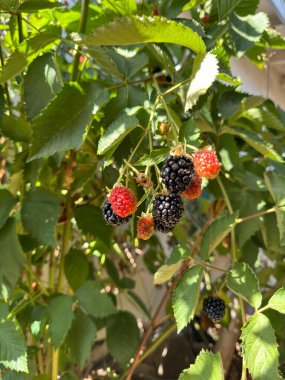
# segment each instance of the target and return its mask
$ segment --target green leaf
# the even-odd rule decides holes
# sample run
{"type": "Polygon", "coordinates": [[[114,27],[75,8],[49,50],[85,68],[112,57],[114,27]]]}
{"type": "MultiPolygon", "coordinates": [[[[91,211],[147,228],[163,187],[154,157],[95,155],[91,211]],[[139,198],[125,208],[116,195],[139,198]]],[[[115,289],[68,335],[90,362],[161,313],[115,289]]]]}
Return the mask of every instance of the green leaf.
{"type": "Polygon", "coordinates": [[[58,41],[59,37],[59,28],[54,28],[44,32],[35,35],[29,39],[25,39],[17,48],[18,50],[14,51],[9,57],[1,72],[0,77],[0,84],[12,79],[17,75],[21,73],[32,61],[35,58],[41,53],[50,50],[53,45],[58,41]]]}
{"type": "Polygon", "coordinates": [[[266,187],[267,187],[272,197],[278,206],[284,206],[285,204],[285,176],[283,176],[273,172],[269,172],[264,175],[266,187]]]}
{"type": "Polygon", "coordinates": [[[111,0],[113,1],[107,0],[103,0],[102,2],[102,6],[110,10],[119,15],[121,15],[126,16],[131,15],[136,12],[137,8],[137,5],[135,0],[111,0]]]}
{"type": "Polygon", "coordinates": [[[99,239],[103,242],[109,247],[111,243],[112,227],[106,224],[103,218],[101,209],[99,207],[90,205],[84,205],[79,207],[74,210],[74,215],[78,226],[84,234],[91,234],[99,239]]]}
{"type": "Polygon", "coordinates": [[[10,214],[17,202],[16,198],[6,189],[0,189],[0,230],[6,222],[10,214]]]}
{"type": "Polygon", "coordinates": [[[198,53],[204,53],[206,50],[205,44],[200,36],[189,28],[180,23],[161,17],[157,17],[135,16],[136,17],[123,18],[119,18],[115,21],[95,29],[92,35],[83,39],[81,43],[88,46],[92,46],[97,45],[101,46],[110,45],[128,45],[152,42],[159,43],[161,42],[177,44],[187,47],[198,53]]]}
{"type": "Polygon", "coordinates": [[[170,153],[169,150],[169,148],[159,148],[161,149],[156,149],[151,152],[148,154],[143,155],[134,165],[137,166],[146,166],[148,167],[153,165],[158,164],[165,160],[170,153]]]}
{"type": "Polygon", "coordinates": [[[3,86],[0,85],[0,121],[4,113],[5,103],[4,90],[3,86]]]}
{"type": "Polygon", "coordinates": [[[35,191],[29,193],[23,203],[21,213],[23,224],[25,228],[30,234],[33,237],[42,243],[49,246],[54,247],[56,244],[56,234],[55,229],[61,210],[60,204],[62,199],[45,188],[36,188],[35,191]]]}
{"type": "Polygon", "coordinates": [[[18,239],[16,231],[16,221],[11,218],[6,223],[0,231],[0,289],[3,284],[13,289],[17,282],[21,271],[25,262],[25,257],[18,239]]]}
{"type": "Polygon", "coordinates": [[[4,12],[8,12],[12,10],[16,10],[14,9],[17,8],[19,1],[17,0],[1,0],[0,6],[0,10],[3,10],[4,12]]]}
{"type": "Polygon", "coordinates": [[[285,39],[277,30],[270,28],[269,28],[264,31],[261,39],[257,44],[258,46],[267,47],[265,48],[284,49],[285,47],[285,39]]]}
{"type": "MultiPolygon", "coordinates": [[[[285,177],[277,174],[273,172],[269,172],[265,174],[265,183],[272,197],[276,203],[277,207],[285,206],[285,177]]],[[[285,210],[280,208],[276,208],[277,225],[279,230],[280,240],[280,245],[283,246],[285,245],[285,210]]]]}
{"type": "Polygon", "coordinates": [[[269,300],[268,302],[268,306],[272,309],[276,310],[280,313],[285,314],[285,286],[283,286],[283,287],[277,290],[269,300]]]}
{"type": "Polygon", "coordinates": [[[221,355],[219,352],[215,354],[211,352],[202,349],[196,359],[195,363],[191,365],[189,369],[183,371],[178,380],[224,380],[224,373],[221,355]]]}
{"type": "Polygon", "coordinates": [[[27,117],[31,119],[40,114],[40,113],[48,104],[51,100],[62,88],[63,84],[60,72],[54,54],[48,53],[39,57],[32,62],[28,70],[24,80],[24,95],[27,117]]]}
{"type": "Polygon", "coordinates": [[[84,253],[79,250],[71,249],[66,256],[64,262],[64,267],[65,275],[71,288],[75,290],[87,280],[90,271],[89,264],[87,257],[84,253]]]}
{"type": "Polygon", "coordinates": [[[110,353],[122,367],[125,367],[134,355],[138,347],[140,340],[140,335],[136,320],[133,315],[128,312],[124,311],[120,311],[116,314],[107,320],[107,346],[110,353]]]}
{"type": "Polygon", "coordinates": [[[19,11],[23,13],[29,13],[36,12],[43,9],[50,9],[58,7],[61,7],[63,4],[59,2],[50,1],[44,0],[27,0],[20,4],[20,5],[17,9],[17,11],[19,11]]]}
{"type": "Polygon", "coordinates": [[[223,127],[221,134],[229,134],[234,135],[239,137],[245,141],[252,147],[257,151],[263,155],[275,161],[282,162],[283,162],[282,157],[273,149],[272,144],[271,144],[264,139],[260,137],[252,132],[236,127],[233,128],[229,127],[223,127]]]}
{"type": "Polygon", "coordinates": [[[267,29],[269,25],[269,21],[268,16],[264,13],[260,12],[254,15],[240,16],[234,12],[231,14],[230,31],[230,35],[233,41],[237,55],[239,58],[260,39],[262,35],[263,31],[267,29]]]}
{"type": "Polygon", "coordinates": [[[70,330],[67,336],[66,341],[67,345],[69,348],[72,361],[82,367],[89,354],[92,345],[95,341],[96,335],[96,327],[91,318],[86,315],[80,309],[75,312],[75,319],[74,319],[70,330]]]}
{"type": "Polygon", "coordinates": [[[218,73],[220,74],[217,74],[216,78],[220,80],[223,84],[228,85],[237,86],[241,86],[242,84],[242,79],[240,77],[234,78],[228,75],[229,74],[222,73],[218,73]]]}
{"type": "Polygon", "coordinates": [[[273,329],[268,318],[264,314],[259,313],[251,317],[247,323],[242,329],[241,339],[242,341],[242,351],[248,369],[252,377],[257,380],[276,380],[281,378],[278,371],[278,353],[277,344],[273,329]]]}
{"type": "Polygon", "coordinates": [[[190,322],[194,315],[198,301],[198,299],[200,292],[200,284],[202,276],[203,270],[203,266],[197,265],[192,268],[186,271],[181,278],[178,283],[173,293],[172,301],[173,305],[174,316],[176,321],[178,333],[190,322]]]}
{"type": "Polygon", "coordinates": [[[27,360],[27,356],[25,344],[23,335],[19,327],[16,323],[11,320],[5,320],[0,323],[0,363],[6,367],[12,370],[24,372],[28,372],[27,360]]]}
{"type": "Polygon", "coordinates": [[[277,223],[279,231],[280,237],[280,244],[281,246],[285,246],[285,210],[277,209],[276,212],[277,219],[277,223]]]}
{"type": "Polygon", "coordinates": [[[232,229],[234,227],[235,221],[237,217],[237,213],[233,213],[232,215],[226,216],[216,220],[208,227],[202,239],[200,247],[200,255],[202,259],[206,260],[209,256],[212,251],[218,246],[229,233],[232,229]]]}
{"type": "Polygon", "coordinates": [[[154,284],[156,285],[161,284],[170,280],[174,274],[179,268],[181,263],[179,262],[177,262],[177,263],[169,265],[162,265],[157,271],[154,275],[154,284]]]}
{"type": "Polygon", "coordinates": [[[116,78],[120,80],[123,80],[123,76],[121,72],[119,70],[117,66],[110,55],[108,50],[105,48],[99,46],[95,46],[91,48],[89,48],[89,52],[92,57],[93,57],[94,61],[110,74],[116,78]]]}
{"type": "Polygon", "coordinates": [[[232,268],[227,274],[227,286],[236,294],[240,296],[245,299],[248,303],[256,309],[260,307],[262,300],[262,296],[260,290],[258,281],[252,269],[245,263],[236,263],[232,268]]]}
{"type": "Polygon", "coordinates": [[[96,318],[103,318],[116,313],[116,309],[112,302],[110,297],[106,294],[101,292],[99,288],[95,286],[95,284],[91,281],[87,281],[76,290],[76,296],[80,305],[87,313],[96,318]]]}
{"type": "Polygon", "coordinates": [[[197,102],[200,96],[206,93],[208,89],[214,81],[218,73],[218,61],[215,55],[208,53],[206,55],[198,54],[194,61],[192,72],[190,80],[190,85],[186,96],[185,111],[192,109],[197,102]]]}
{"type": "Polygon", "coordinates": [[[130,116],[123,114],[116,119],[108,126],[103,135],[100,139],[98,145],[98,154],[103,155],[109,150],[115,147],[133,130],[139,126],[139,120],[134,116],[130,116]]]}
{"type": "Polygon", "coordinates": [[[47,309],[49,316],[50,321],[49,326],[49,330],[51,338],[51,342],[54,347],[58,348],[66,336],[71,327],[74,318],[74,314],[72,309],[73,301],[73,297],[66,295],[58,295],[50,300],[48,304],[48,309],[47,309]]]}
{"type": "Polygon", "coordinates": [[[30,160],[37,158],[49,156],[61,151],[65,151],[69,149],[77,149],[83,144],[83,135],[94,114],[108,101],[108,92],[100,86],[91,82],[82,84],[74,83],[66,84],[63,88],[38,117],[33,120],[33,136],[30,160]],[[70,112],[62,112],[62,110],[70,110],[70,112]]]}
{"type": "Polygon", "coordinates": [[[0,129],[3,134],[8,137],[12,139],[13,141],[28,142],[30,141],[32,134],[32,129],[30,123],[23,119],[18,118],[8,115],[3,115],[0,119],[0,129]]]}

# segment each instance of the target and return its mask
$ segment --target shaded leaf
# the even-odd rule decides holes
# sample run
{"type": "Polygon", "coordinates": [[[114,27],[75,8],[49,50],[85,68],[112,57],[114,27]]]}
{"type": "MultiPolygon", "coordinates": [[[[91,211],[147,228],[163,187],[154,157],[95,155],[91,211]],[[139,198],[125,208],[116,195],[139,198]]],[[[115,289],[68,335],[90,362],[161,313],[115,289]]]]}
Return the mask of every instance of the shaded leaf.
{"type": "Polygon", "coordinates": [[[230,232],[234,226],[235,220],[237,216],[237,213],[215,220],[207,229],[202,239],[200,246],[200,255],[205,261],[209,257],[210,253],[217,247],[230,232]]]}
{"type": "Polygon", "coordinates": [[[75,311],[75,319],[73,320],[71,328],[67,336],[66,341],[68,348],[69,346],[70,353],[72,360],[81,367],[82,367],[89,354],[92,345],[95,341],[96,335],[96,327],[90,317],[89,317],[80,310],[75,311]]]}
{"type": "Polygon", "coordinates": [[[46,107],[50,101],[62,88],[63,84],[60,72],[56,62],[55,55],[48,53],[39,57],[30,65],[24,80],[24,92],[25,106],[27,114],[27,117],[31,119],[38,115],[46,107]]]}
{"type": "Polygon", "coordinates": [[[22,219],[24,227],[30,234],[34,238],[46,245],[54,247],[56,244],[56,238],[55,229],[61,210],[60,204],[62,199],[55,194],[44,188],[36,188],[35,191],[29,193],[23,203],[21,211],[22,219]]]}
{"type": "Polygon", "coordinates": [[[181,278],[177,284],[176,288],[174,290],[172,300],[174,314],[177,326],[178,333],[190,322],[194,315],[198,301],[198,299],[200,292],[200,284],[202,276],[203,270],[203,266],[197,265],[192,268],[186,271],[181,278]]]}
{"type": "Polygon", "coordinates": [[[140,335],[136,320],[133,315],[128,312],[124,311],[119,311],[118,313],[108,319],[107,324],[107,343],[108,349],[111,354],[118,362],[118,363],[124,367],[130,360],[134,355],[138,347],[140,340],[140,335]]]}
{"type": "Polygon", "coordinates": [[[22,12],[27,13],[37,12],[38,10],[55,8],[58,7],[62,6],[63,4],[59,2],[43,0],[25,0],[25,1],[21,3],[17,10],[18,11],[22,12]]]}
{"type": "Polygon", "coordinates": [[[0,323],[0,363],[6,367],[12,370],[23,372],[28,372],[27,360],[27,356],[25,344],[23,335],[19,327],[16,323],[11,320],[5,320],[0,323]]]}
{"type": "Polygon", "coordinates": [[[3,134],[8,137],[15,141],[25,142],[29,142],[31,138],[32,134],[32,129],[30,123],[23,119],[17,118],[13,116],[7,115],[3,115],[3,116],[0,120],[0,129],[3,134]]]}
{"type": "Polygon", "coordinates": [[[0,230],[6,222],[12,210],[17,202],[17,199],[6,189],[0,189],[0,230]]]}
{"type": "Polygon", "coordinates": [[[282,158],[273,148],[271,144],[264,139],[260,137],[252,132],[236,127],[233,128],[229,127],[223,127],[222,132],[224,134],[229,134],[237,136],[241,138],[245,141],[257,151],[263,155],[275,161],[282,162],[283,162],[282,158]]]}
{"type": "Polygon", "coordinates": [[[62,342],[70,329],[72,324],[72,320],[74,319],[74,314],[72,309],[73,301],[73,297],[66,295],[60,295],[51,299],[48,304],[48,309],[47,309],[50,321],[49,326],[49,330],[51,338],[51,342],[54,347],[59,347],[62,342]]]}
{"type": "Polygon", "coordinates": [[[84,253],[79,250],[71,249],[65,257],[64,264],[64,269],[65,275],[70,286],[74,290],[84,283],[87,279],[90,271],[89,267],[89,263],[87,257],[84,253]]]}
{"type": "Polygon", "coordinates": [[[82,230],[84,234],[91,234],[98,238],[102,241],[108,246],[111,244],[112,227],[108,226],[103,218],[101,209],[99,207],[90,205],[84,205],[79,207],[74,210],[74,214],[78,227],[82,230]]]}
{"type": "Polygon", "coordinates": [[[102,155],[119,144],[132,130],[139,126],[139,120],[134,116],[130,116],[123,114],[116,119],[108,126],[103,135],[100,139],[98,145],[98,154],[102,155]]]}
{"type": "Polygon", "coordinates": [[[0,231],[0,285],[4,285],[8,286],[13,289],[17,282],[21,271],[25,262],[25,257],[18,239],[16,231],[16,221],[11,218],[6,223],[0,231]]]}
{"type": "Polygon", "coordinates": [[[179,262],[177,262],[177,263],[169,265],[162,265],[157,271],[154,275],[154,284],[156,285],[161,284],[170,280],[175,273],[179,268],[181,263],[179,262]]]}
{"type": "Polygon", "coordinates": [[[82,84],[74,83],[66,84],[62,89],[37,118],[33,119],[33,134],[30,160],[37,158],[49,156],[61,151],[65,151],[69,149],[77,149],[83,144],[83,136],[89,123],[92,119],[92,115],[96,113],[108,100],[108,94],[107,90],[96,84],[90,82],[82,84]],[[62,112],[63,109],[71,111],[69,112],[62,112]]]}
{"type": "Polygon", "coordinates": [[[99,288],[95,286],[95,284],[91,281],[87,281],[76,290],[76,296],[81,307],[89,314],[94,317],[99,318],[103,318],[113,314],[117,311],[110,298],[107,294],[101,292],[99,288]]]}

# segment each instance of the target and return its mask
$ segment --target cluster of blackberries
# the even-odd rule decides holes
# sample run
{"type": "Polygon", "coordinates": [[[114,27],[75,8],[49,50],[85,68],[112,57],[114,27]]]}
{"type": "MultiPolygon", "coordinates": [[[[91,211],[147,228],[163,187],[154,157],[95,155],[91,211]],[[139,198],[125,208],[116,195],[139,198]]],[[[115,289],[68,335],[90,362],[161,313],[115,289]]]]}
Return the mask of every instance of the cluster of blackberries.
{"type": "MultiPolygon", "coordinates": [[[[155,229],[166,234],[172,231],[181,218],[184,210],[181,195],[188,199],[194,199],[200,196],[201,190],[202,177],[212,179],[216,177],[220,169],[220,165],[214,150],[204,150],[196,153],[192,157],[182,154],[170,154],[163,164],[160,176],[164,185],[168,192],[166,193],[160,193],[155,196],[152,207],[152,216],[143,214],[138,222],[137,228],[138,237],[147,240],[155,229]]],[[[137,208],[137,202],[134,193],[129,189],[123,186],[115,186],[111,191],[107,200],[103,206],[102,211],[106,223],[113,225],[118,225],[127,223],[137,208]]],[[[137,178],[138,183],[147,188],[152,186],[150,179],[141,177],[137,178]]]]}
{"type": "Polygon", "coordinates": [[[192,185],[195,172],[193,162],[190,158],[183,155],[169,155],[164,163],[160,174],[162,181],[169,193],[170,194],[159,194],[154,198],[152,215],[153,215],[155,229],[161,232],[166,233],[171,232],[181,218],[184,210],[183,203],[180,195],[178,195],[192,185]]]}

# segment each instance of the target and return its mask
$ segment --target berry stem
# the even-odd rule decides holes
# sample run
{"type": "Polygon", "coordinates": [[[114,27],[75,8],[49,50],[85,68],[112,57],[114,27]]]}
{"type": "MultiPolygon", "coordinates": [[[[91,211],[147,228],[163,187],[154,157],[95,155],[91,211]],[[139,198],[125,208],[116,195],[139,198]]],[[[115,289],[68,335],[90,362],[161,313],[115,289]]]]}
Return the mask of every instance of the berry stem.
{"type": "MultiPolygon", "coordinates": [[[[225,188],[219,176],[218,175],[217,180],[218,183],[225,200],[228,210],[230,214],[233,214],[233,209],[230,201],[225,188]]],[[[236,246],[235,233],[234,226],[231,231],[231,244],[232,262],[235,263],[236,259],[236,246]]],[[[242,321],[242,324],[245,325],[246,321],[246,316],[243,299],[239,296],[238,298],[239,302],[242,321]]],[[[241,380],[246,380],[246,365],[243,355],[242,357],[242,375],[241,380]]]]}
{"type": "Polygon", "coordinates": [[[237,221],[234,222],[238,223],[241,223],[248,220],[261,216],[271,213],[276,211],[279,207],[274,207],[272,208],[271,208],[267,210],[254,214],[241,218],[235,220],[237,221]]]}
{"type": "Polygon", "coordinates": [[[190,78],[187,79],[175,85],[166,91],[162,93],[161,92],[161,96],[165,96],[175,91],[182,86],[187,83],[192,79],[190,78]]]}
{"type": "Polygon", "coordinates": [[[179,130],[177,125],[170,112],[167,104],[164,98],[156,81],[154,79],[154,85],[157,91],[158,95],[157,100],[158,98],[161,102],[164,108],[171,123],[173,127],[173,132],[175,140],[176,145],[180,144],[179,143],[178,134],[179,136],[179,130]]]}
{"type": "Polygon", "coordinates": [[[147,131],[147,128],[142,135],[134,149],[129,158],[127,161],[125,160],[126,165],[125,166],[122,171],[118,179],[116,184],[119,185],[120,183],[121,182],[126,170],[128,167],[127,165],[131,162],[136,152],[146,135],[147,131]]]}
{"type": "MultiPolygon", "coordinates": [[[[80,20],[79,33],[84,34],[86,30],[87,20],[88,16],[89,0],[82,0],[81,11],[81,16],[80,20]]],[[[80,53],[78,50],[78,46],[76,44],[76,49],[77,51],[74,59],[73,66],[72,76],[71,80],[73,81],[77,81],[78,79],[78,72],[80,57],[81,54],[80,53]]]]}
{"type": "Polygon", "coordinates": [[[207,268],[213,269],[219,271],[226,273],[229,271],[227,270],[213,265],[206,263],[208,262],[201,261],[191,257],[190,260],[192,260],[196,263],[201,265],[207,268]]]}

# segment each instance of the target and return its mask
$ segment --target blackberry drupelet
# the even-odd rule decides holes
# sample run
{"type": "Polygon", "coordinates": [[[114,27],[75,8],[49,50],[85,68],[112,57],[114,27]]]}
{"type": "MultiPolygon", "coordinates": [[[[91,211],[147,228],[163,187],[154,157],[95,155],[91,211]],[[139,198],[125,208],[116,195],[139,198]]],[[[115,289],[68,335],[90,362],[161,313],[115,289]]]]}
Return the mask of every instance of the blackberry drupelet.
{"type": "Polygon", "coordinates": [[[224,316],[225,312],[225,304],[224,300],[218,297],[210,296],[204,300],[203,305],[203,310],[204,312],[212,321],[217,322],[221,320],[224,316]]]}
{"type": "Polygon", "coordinates": [[[170,155],[165,161],[162,168],[161,173],[162,182],[171,193],[178,193],[184,191],[189,185],[190,187],[194,174],[194,165],[191,159],[183,155],[170,155]]]}
{"type": "Polygon", "coordinates": [[[111,204],[107,201],[106,201],[103,206],[102,209],[103,216],[107,224],[114,225],[120,225],[128,222],[130,219],[132,215],[130,215],[126,217],[121,217],[115,214],[115,213],[112,208],[111,204]]]}
{"type": "Polygon", "coordinates": [[[177,194],[171,194],[167,195],[161,194],[157,194],[154,200],[153,205],[153,209],[152,213],[153,217],[157,224],[162,224],[166,226],[170,226],[174,227],[177,222],[179,221],[182,216],[184,210],[183,203],[181,197],[177,194]]]}

